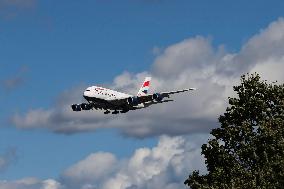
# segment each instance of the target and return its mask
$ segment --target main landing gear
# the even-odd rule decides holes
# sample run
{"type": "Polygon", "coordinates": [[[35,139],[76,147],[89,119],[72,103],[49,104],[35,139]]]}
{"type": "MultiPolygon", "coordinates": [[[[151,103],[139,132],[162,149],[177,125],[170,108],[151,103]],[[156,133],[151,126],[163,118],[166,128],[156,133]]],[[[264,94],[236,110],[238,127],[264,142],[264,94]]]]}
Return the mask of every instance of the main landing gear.
{"type": "Polygon", "coordinates": [[[125,113],[129,111],[128,109],[123,109],[125,110],[121,110],[120,113],[125,113]]]}
{"type": "Polygon", "coordinates": [[[110,114],[108,113],[117,114],[120,112],[116,110],[112,112],[109,110],[107,110],[103,113],[106,114],[110,114]]]}
{"type": "Polygon", "coordinates": [[[125,113],[129,111],[130,110],[124,109],[126,110],[120,110],[122,111],[115,110],[112,112],[109,110],[107,110],[103,113],[106,114],[110,114],[110,113],[114,114],[125,113]]]}
{"type": "Polygon", "coordinates": [[[109,114],[110,112],[111,111],[107,110],[103,113],[105,114],[109,114]]]}
{"type": "Polygon", "coordinates": [[[111,113],[113,114],[118,114],[120,112],[116,110],[111,113]]]}

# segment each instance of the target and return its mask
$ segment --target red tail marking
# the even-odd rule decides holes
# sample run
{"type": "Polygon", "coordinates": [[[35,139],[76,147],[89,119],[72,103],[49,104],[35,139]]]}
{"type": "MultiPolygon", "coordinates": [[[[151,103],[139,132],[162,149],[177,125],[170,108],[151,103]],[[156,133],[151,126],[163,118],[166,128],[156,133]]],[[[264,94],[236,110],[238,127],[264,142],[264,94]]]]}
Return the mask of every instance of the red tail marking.
{"type": "Polygon", "coordinates": [[[143,87],[149,86],[150,81],[146,81],[145,83],[144,81],[143,87]]]}

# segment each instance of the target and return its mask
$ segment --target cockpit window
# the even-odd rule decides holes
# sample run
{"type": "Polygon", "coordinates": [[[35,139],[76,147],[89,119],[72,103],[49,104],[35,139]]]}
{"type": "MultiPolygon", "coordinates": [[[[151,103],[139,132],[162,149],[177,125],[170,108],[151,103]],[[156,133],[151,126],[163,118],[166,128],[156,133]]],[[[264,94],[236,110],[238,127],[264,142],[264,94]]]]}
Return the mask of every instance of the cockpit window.
{"type": "Polygon", "coordinates": [[[86,91],[90,91],[88,88],[86,91]]]}

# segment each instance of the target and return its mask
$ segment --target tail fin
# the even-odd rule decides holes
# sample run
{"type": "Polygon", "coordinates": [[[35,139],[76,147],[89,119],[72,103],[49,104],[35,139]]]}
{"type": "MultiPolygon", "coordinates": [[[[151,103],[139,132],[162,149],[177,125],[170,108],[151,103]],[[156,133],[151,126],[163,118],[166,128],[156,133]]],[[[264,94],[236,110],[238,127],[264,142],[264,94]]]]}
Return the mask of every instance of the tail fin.
{"type": "Polygon", "coordinates": [[[143,96],[147,94],[149,89],[151,78],[152,77],[146,77],[141,88],[140,89],[137,95],[138,96],[143,96]]]}

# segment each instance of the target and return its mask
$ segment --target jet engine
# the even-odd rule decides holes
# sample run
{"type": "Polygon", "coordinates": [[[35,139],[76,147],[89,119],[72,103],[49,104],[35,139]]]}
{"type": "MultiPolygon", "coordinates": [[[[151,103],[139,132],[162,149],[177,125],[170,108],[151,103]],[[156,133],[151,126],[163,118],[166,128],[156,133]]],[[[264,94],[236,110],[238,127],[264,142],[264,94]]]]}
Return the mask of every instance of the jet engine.
{"type": "Polygon", "coordinates": [[[129,97],[127,100],[128,104],[137,105],[139,104],[139,100],[138,97],[129,97]]]}
{"type": "Polygon", "coordinates": [[[158,101],[162,101],[164,97],[164,96],[159,93],[154,93],[152,97],[154,101],[155,100],[158,101]]]}
{"type": "Polygon", "coordinates": [[[72,104],[71,107],[73,111],[81,111],[81,107],[80,104],[72,104]]]}
{"type": "Polygon", "coordinates": [[[90,110],[92,108],[90,104],[84,103],[83,102],[80,106],[82,110],[90,110]]]}

